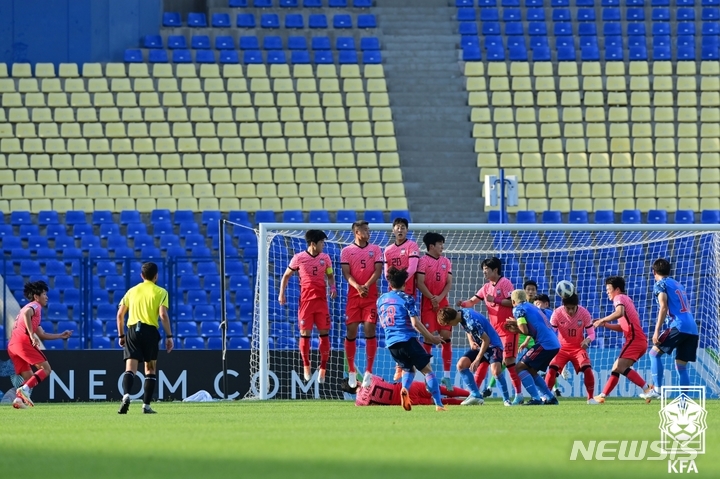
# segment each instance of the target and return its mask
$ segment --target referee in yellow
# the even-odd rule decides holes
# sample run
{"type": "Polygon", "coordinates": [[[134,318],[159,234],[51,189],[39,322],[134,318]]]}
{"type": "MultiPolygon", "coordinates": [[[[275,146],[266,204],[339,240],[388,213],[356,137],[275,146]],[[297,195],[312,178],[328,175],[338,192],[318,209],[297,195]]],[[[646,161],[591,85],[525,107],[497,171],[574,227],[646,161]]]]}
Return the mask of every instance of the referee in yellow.
{"type": "Polygon", "coordinates": [[[122,382],[124,394],[118,414],[127,414],[130,404],[130,396],[139,362],[145,362],[145,373],[143,405],[143,414],[157,413],[149,406],[157,384],[156,365],[159,348],[160,337],[158,317],[161,319],[166,338],[165,348],[168,353],[173,349],[173,338],[168,315],[168,291],[156,285],[158,278],[158,268],[155,263],[147,262],[142,265],[141,274],[143,282],[128,290],[120,303],[117,315],[117,325],[119,333],[119,345],[124,348],[124,357],[126,367],[122,382]],[[125,315],[130,312],[127,324],[128,330],[125,334],[125,315]]]}

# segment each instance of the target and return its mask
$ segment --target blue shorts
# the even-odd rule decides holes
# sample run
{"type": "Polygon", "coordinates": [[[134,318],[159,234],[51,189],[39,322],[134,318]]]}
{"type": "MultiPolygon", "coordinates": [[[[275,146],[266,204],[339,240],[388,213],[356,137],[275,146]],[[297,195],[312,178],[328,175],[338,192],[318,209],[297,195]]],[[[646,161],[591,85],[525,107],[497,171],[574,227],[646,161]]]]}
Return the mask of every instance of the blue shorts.
{"type": "Polygon", "coordinates": [[[527,367],[536,371],[545,371],[560,349],[545,350],[542,346],[536,344],[536,345],[529,349],[522,359],[522,361],[527,367]]]}
{"type": "Polygon", "coordinates": [[[432,355],[427,353],[416,337],[407,341],[396,343],[387,347],[392,357],[401,368],[406,371],[410,371],[414,368],[421,371],[431,362],[432,355]]]}
{"type": "Polygon", "coordinates": [[[659,338],[660,345],[656,347],[664,353],[669,354],[675,349],[675,359],[687,362],[695,362],[699,340],[699,336],[678,331],[675,327],[663,331],[659,338]]]}
{"type": "MultiPolygon", "coordinates": [[[[503,361],[503,349],[499,347],[494,346],[490,346],[484,355],[481,362],[486,362],[492,364],[503,361]]],[[[480,350],[470,349],[464,353],[463,357],[468,358],[472,363],[476,360],[480,350]]]]}

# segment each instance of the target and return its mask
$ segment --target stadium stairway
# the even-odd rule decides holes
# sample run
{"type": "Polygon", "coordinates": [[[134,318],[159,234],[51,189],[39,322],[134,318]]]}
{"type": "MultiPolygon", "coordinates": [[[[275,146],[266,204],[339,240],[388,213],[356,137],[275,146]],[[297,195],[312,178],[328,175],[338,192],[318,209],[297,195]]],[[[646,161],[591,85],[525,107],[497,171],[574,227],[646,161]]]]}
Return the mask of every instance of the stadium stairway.
{"type": "Polygon", "coordinates": [[[462,73],[458,66],[456,22],[453,18],[456,9],[449,7],[447,0],[378,0],[373,10],[381,19],[379,26],[382,31],[385,46],[384,61],[407,197],[415,222],[484,222],[482,193],[474,158],[470,116],[462,73]]]}

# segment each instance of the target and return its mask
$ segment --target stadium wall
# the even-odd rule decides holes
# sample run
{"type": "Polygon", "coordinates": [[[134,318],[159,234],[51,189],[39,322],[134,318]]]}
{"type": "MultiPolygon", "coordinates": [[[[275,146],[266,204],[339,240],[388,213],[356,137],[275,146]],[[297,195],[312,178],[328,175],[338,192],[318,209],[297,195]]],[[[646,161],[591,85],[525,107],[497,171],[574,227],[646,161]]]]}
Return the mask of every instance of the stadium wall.
{"type": "Polygon", "coordinates": [[[162,0],[3,0],[0,4],[0,61],[7,63],[28,63],[49,62],[57,64],[65,62],[81,63],[90,62],[121,62],[126,48],[139,46],[141,37],[159,32],[162,13],[162,0]]]}

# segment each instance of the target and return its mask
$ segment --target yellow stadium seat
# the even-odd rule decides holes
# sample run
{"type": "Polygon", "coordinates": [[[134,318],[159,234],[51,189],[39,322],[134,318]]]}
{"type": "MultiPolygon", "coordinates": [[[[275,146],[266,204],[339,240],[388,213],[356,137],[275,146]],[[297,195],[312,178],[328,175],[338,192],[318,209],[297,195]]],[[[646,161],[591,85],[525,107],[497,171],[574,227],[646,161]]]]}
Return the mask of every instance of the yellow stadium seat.
{"type": "Polygon", "coordinates": [[[468,77],[483,76],[485,75],[484,68],[484,64],[481,62],[467,62],[464,66],[464,75],[468,77]]]}
{"type": "Polygon", "coordinates": [[[553,68],[553,64],[549,62],[533,62],[533,75],[537,77],[544,77],[553,76],[554,74],[553,68]]]}

